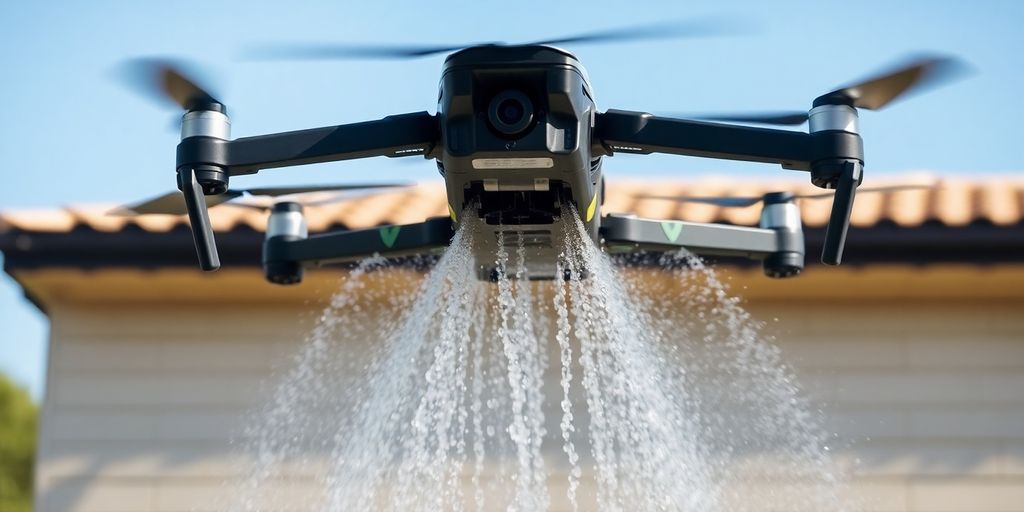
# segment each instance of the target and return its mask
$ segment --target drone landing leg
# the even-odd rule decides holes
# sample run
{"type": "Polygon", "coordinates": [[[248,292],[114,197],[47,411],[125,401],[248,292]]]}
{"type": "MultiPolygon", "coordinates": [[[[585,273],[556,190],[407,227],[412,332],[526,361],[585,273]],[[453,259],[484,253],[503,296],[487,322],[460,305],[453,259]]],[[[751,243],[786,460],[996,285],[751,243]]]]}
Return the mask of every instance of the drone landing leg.
{"type": "Polygon", "coordinates": [[[836,181],[836,191],[834,195],[830,219],[826,230],[825,241],[822,254],[822,262],[827,265],[839,265],[841,261],[853,206],[856,190],[861,180],[861,166],[859,162],[848,161],[843,164],[842,170],[836,181]]]}
{"type": "Polygon", "coordinates": [[[181,168],[178,172],[178,186],[183,193],[201,269],[205,271],[216,271],[221,265],[212,228],[210,222],[203,189],[197,179],[195,168],[181,168]]]}

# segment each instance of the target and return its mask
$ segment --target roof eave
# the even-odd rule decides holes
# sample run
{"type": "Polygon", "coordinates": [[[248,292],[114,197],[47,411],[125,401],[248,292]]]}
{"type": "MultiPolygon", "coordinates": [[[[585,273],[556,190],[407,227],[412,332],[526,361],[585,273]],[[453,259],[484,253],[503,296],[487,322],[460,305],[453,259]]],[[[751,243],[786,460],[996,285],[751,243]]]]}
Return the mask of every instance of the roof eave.
{"type": "MultiPolygon", "coordinates": [[[[190,231],[182,226],[160,234],[133,228],[107,233],[80,227],[66,233],[28,232],[15,229],[0,233],[0,249],[4,254],[4,268],[9,273],[21,269],[37,269],[50,267],[91,269],[102,268],[155,268],[196,266],[196,258],[190,231]]],[[[854,228],[850,230],[844,265],[962,263],[974,264],[1024,263],[1024,223],[1001,227],[984,221],[957,227],[932,223],[907,228],[888,221],[866,228],[854,228]]],[[[231,231],[217,233],[217,242],[224,267],[260,267],[262,233],[248,228],[238,228],[231,231]]],[[[816,264],[824,236],[824,228],[805,228],[808,265],[816,264]]]]}

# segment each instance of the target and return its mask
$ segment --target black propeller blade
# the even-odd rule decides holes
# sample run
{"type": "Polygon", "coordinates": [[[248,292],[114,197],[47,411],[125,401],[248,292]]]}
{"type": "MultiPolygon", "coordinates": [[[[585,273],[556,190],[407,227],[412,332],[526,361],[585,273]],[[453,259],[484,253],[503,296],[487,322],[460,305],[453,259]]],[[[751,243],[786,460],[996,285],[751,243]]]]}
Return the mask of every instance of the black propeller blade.
{"type": "Polygon", "coordinates": [[[320,44],[291,44],[281,43],[279,44],[254,47],[245,52],[245,57],[262,60],[323,60],[346,59],[412,59],[445,53],[449,53],[467,47],[463,45],[454,46],[448,45],[391,45],[345,44],[326,43],[320,44]]]}
{"type": "Polygon", "coordinates": [[[542,45],[571,45],[666,39],[731,35],[749,31],[741,27],[738,23],[721,20],[679,20],[670,22],[640,25],[611,29],[591,31],[574,35],[532,42],[527,44],[542,45]]]}
{"type": "MultiPolygon", "coordinates": [[[[844,103],[861,109],[878,110],[900,98],[920,93],[965,75],[969,69],[967,65],[961,61],[950,57],[932,57],[913,58],[871,77],[835,90],[819,97],[814,101],[814,106],[829,103],[844,103]]],[[[801,111],[783,112],[715,115],[698,117],[697,119],[779,125],[799,125],[807,121],[809,112],[801,111]]]]}
{"type": "Polygon", "coordinates": [[[671,201],[695,203],[707,204],[725,207],[745,207],[754,205],[762,201],[764,197],[758,196],[743,196],[737,197],[715,196],[709,196],[705,197],[699,196],[673,196],[651,195],[639,195],[635,197],[643,199],[672,200],[671,201]]]}
{"type": "MultiPolygon", "coordinates": [[[[319,206],[383,193],[383,190],[373,189],[367,189],[363,190],[358,190],[340,191],[329,194],[325,197],[319,196],[313,196],[321,199],[314,199],[310,196],[304,195],[295,198],[291,198],[287,201],[297,203],[305,207],[319,206]]],[[[265,212],[271,210],[274,206],[275,202],[271,201],[257,202],[256,199],[266,199],[270,196],[250,196],[231,203],[232,206],[242,207],[265,212]]]]}
{"type": "MultiPolygon", "coordinates": [[[[504,43],[490,42],[458,45],[393,45],[329,43],[287,44],[266,45],[252,48],[244,55],[249,58],[268,60],[381,59],[414,59],[439,54],[449,53],[472,46],[487,45],[503,45],[504,43]]],[[[529,43],[534,45],[587,44],[690,37],[699,37],[731,34],[743,31],[737,24],[710,20],[699,21],[690,20],[673,22],[643,25],[595,31],[537,41],[529,43]]]]}
{"type": "MultiPolygon", "coordinates": [[[[204,196],[207,207],[212,207],[246,196],[258,196],[273,197],[316,192],[367,191],[376,189],[402,187],[407,187],[407,184],[383,183],[379,184],[338,185],[281,187],[262,187],[246,189],[230,189],[223,194],[204,196]]],[[[111,211],[108,215],[125,216],[132,216],[152,214],[182,215],[187,213],[186,205],[181,192],[175,191],[142,202],[119,207],[111,211]]],[[[262,206],[243,203],[233,203],[241,206],[252,207],[262,209],[262,206]]],[[[318,201],[310,204],[320,204],[327,201],[318,201]]]]}
{"type": "Polygon", "coordinates": [[[218,105],[223,111],[223,104],[205,87],[198,85],[198,80],[190,77],[199,75],[194,69],[185,70],[190,67],[180,62],[154,58],[138,58],[126,62],[121,68],[119,75],[128,86],[143,95],[159,101],[170,102],[185,110],[213,105],[218,105]]]}
{"type": "MultiPolygon", "coordinates": [[[[754,205],[763,201],[765,196],[741,196],[737,197],[723,196],[673,196],[651,195],[640,195],[636,197],[647,199],[656,199],[695,203],[709,204],[724,207],[746,207],[754,205]]],[[[858,188],[858,194],[910,190],[916,190],[935,189],[936,185],[895,185],[891,186],[869,187],[858,188]]],[[[793,195],[793,199],[805,199],[814,200],[834,197],[834,192],[823,192],[825,193],[802,194],[793,195]]]]}
{"type": "Polygon", "coordinates": [[[878,110],[900,97],[913,93],[920,93],[954,79],[968,71],[967,66],[961,61],[950,57],[930,56],[910,59],[872,77],[838,89],[820,97],[817,101],[834,98],[840,98],[849,102],[856,108],[878,110]]]}

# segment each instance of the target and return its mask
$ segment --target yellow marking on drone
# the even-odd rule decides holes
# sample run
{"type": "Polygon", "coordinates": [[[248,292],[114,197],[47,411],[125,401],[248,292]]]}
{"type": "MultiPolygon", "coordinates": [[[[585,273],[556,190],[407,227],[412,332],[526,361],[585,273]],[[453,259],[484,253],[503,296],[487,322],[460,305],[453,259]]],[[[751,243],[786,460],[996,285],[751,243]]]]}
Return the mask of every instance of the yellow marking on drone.
{"type": "Polygon", "coordinates": [[[597,198],[598,194],[596,192],[587,208],[586,215],[586,222],[590,222],[593,218],[596,212],[597,202],[597,198]]]}
{"type": "Polygon", "coordinates": [[[453,208],[449,205],[448,206],[449,213],[452,221],[455,222],[457,221],[457,217],[456,213],[453,208]]]}

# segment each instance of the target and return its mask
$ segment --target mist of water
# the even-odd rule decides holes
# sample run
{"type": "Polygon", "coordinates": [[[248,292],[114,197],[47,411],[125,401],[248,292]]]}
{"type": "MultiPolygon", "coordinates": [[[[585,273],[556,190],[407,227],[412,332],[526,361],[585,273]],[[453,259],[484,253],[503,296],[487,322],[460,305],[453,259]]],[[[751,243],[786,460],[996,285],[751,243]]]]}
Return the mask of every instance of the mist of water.
{"type": "Polygon", "coordinates": [[[760,334],[760,326],[727,292],[712,270],[686,252],[663,257],[658,269],[632,273],[607,257],[590,240],[577,218],[566,227],[560,271],[569,281],[529,281],[523,237],[499,239],[497,283],[477,281],[471,247],[484,228],[469,213],[446,252],[423,279],[396,281],[380,259],[367,260],[349,274],[261,410],[255,414],[240,449],[254,461],[228,510],[252,512],[261,510],[528,511],[553,510],[846,510],[839,497],[842,485],[831,463],[819,421],[775,347],[760,334]]]}

